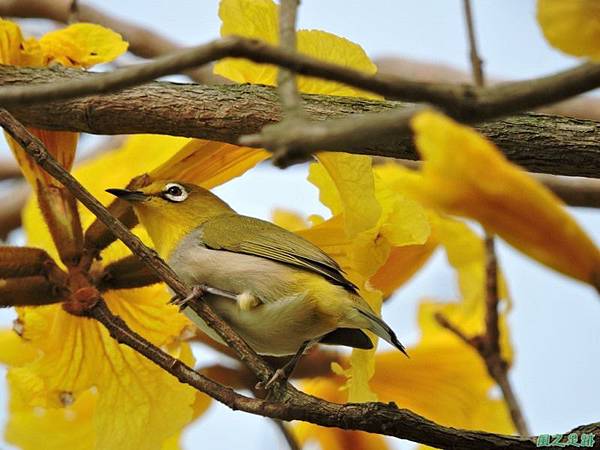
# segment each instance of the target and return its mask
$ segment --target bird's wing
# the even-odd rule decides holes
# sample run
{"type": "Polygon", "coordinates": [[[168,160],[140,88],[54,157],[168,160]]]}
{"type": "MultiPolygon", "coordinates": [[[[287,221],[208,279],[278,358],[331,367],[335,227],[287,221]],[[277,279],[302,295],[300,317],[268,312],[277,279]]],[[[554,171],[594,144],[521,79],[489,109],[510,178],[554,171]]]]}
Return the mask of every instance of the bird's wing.
{"type": "Polygon", "coordinates": [[[337,263],[319,248],[303,238],[272,223],[255,218],[234,214],[223,214],[207,221],[200,227],[202,243],[208,248],[246,254],[265,258],[290,265],[320,274],[332,282],[342,286],[352,292],[357,292],[357,287],[346,278],[343,271],[337,263]]]}

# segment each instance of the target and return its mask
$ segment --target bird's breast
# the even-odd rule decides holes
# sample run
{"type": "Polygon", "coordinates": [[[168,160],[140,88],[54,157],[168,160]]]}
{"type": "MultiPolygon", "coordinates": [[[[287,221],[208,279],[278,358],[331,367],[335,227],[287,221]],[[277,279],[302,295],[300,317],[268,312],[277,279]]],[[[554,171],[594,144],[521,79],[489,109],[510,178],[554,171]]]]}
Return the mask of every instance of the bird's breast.
{"type": "Polygon", "coordinates": [[[191,285],[204,283],[210,286],[230,292],[237,295],[243,292],[250,292],[264,303],[273,302],[280,298],[298,293],[296,279],[299,270],[290,266],[257,256],[227,251],[210,249],[203,245],[200,232],[196,231],[185,237],[170,255],[168,263],[183,281],[191,285]]]}

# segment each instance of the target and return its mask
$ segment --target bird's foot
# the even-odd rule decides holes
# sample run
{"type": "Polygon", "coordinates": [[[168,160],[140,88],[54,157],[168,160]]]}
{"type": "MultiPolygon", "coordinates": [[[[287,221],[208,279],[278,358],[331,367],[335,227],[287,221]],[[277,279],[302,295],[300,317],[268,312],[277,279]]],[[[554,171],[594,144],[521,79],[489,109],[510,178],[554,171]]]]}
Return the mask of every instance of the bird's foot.
{"type": "Polygon", "coordinates": [[[283,381],[286,382],[293,372],[297,364],[307,348],[308,348],[317,341],[314,340],[304,341],[298,350],[290,359],[287,363],[280,368],[277,369],[273,375],[266,383],[262,381],[256,384],[255,389],[268,390],[276,384],[283,381]]]}
{"type": "Polygon", "coordinates": [[[186,307],[189,302],[193,300],[202,298],[207,292],[204,285],[194,285],[190,293],[187,297],[183,298],[177,295],[176,295],[170,299],[169,304],[171,304],[179,307],[180,311],[186,307]]]}
{"type": "Polygon", "coordinates": [[[183,298],[177,295],[176,295],[170,299],[169,303],[179,307],[181,310],[186,307],[188,303],[192,300],[198,299],[202,298],[205,294],[210,294],[228,298],[238,301],[239,296],[233,293],[209,286],[204,284],[193,285],[191,293],[187,297],[183,298]]]}
{"type": "Polygon", "coordinates": [[[277,383],[282,381],[286,382],[290,375],[284,365],[284,367],[277,369],[275,372],[267,382],[263,382],[261,381],[256,384],[255,388],[261,390],[269,390],[277,383]]]}

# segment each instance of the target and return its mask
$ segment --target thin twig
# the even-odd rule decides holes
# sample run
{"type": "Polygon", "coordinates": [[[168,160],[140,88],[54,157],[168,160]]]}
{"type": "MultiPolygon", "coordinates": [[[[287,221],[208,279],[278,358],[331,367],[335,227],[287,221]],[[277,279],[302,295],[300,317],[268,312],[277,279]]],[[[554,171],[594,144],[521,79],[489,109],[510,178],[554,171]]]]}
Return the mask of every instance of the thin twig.
{"type": "MultiPolygon", "coordinates": [[[[495,246],[495,237],[486,230],[485,235],[485,287],[486,299],[485,330],[484,335],[476,339],[471,340],[484,360],[489,373],[500,388],[510,413],[514,426],[522,437],[530,435],[520,404],[512,388],[508,375],[509,366],[503,358],[501,353],[499,319],[498,309],[499,303],[498,272],[498,264],[495,246]]],[[[464,0],[464,10],[468,32],[472,73],[476,85],[481,89],[484,84],[484,76],[481,59],[477,49],[477,44],[470,0],[464,0]]]]}
{"type": "MultiPolygon", "coordinates": [[[[296,77],[293,71],[282,67],[278,68],[278,90],[284,114],[284,118],[294,118],[300,115],[302,110],[301,101],[297,88],[296,77]]],[[[296,32],[295,28],[298,4],[300,0],[282,0],[279,9],[279,23],[280,47],[287,52],[291,53],[296,52],[296,32]]]]}
{"type": "Polygon", "coordinates": [[[483,87],[484,83],[483,62],[479,55],[477,48],[477,42],[473,20],[471,4],[470,0],[463,0],[463,5],[469,44],[469,52],[474,82],[477,87],[483,87]]]}
{"type": "Polygon", "coordinates": [[[80,21],[79,14],[79,4],[78,0],[70,0],[69,11],[67,22],[68,24],[72,24],[80,21]]]}
{"type": "MultiPolygon", "coordinates": [[[[535,449],[534,440],[494,434],[449,428],[438,425],[409,411],[400,409],[391,404],[373,403],[338,405],[302,393],[287,384],[279,387],[278,402],[244,397],[200,375],[182,362],[171,357],[129,329],[124,322],[109,311],[102,299],[98,297],[86,314],[102,323],[117,341],[129,346],[179,379],[233,408],[268,417],[284,420],[304,420],[324,426],[332,426],[378,433],[399,437],[434,446],[469,450],[482,448],[525,449],[535,449]]],[[[141,259],[179,295],[188,295],[187,289],[164,262],[106,210],[97,200],[50,155],[39,140],[33,136],[5,110],[0,110],[0,123],[7,133],[13,137],[37,163],[66,187],[141,259]]],[[[222,321],[202,302],[198,302],[196,310],[236,352],[257,375],[259,379],[265,380],[272,375],[272,370],[222,321]]]]}
{"type": "MultiPolygon", "coordinates": [[[[277,402],[246,397],[198,373],[181,361],[172,357],[130,329],[124,321],[110,312],[104,301],[100,297],[95,306],[88,311],[88,315],[103,324],[115,340],[132,348],[177,378],[180,382],[185,383],[210,396],[233,409],[279,420],[304,420],[324,426],[331,426],[346,429],[355,429],[404,438],[439,447],[469,450],[487,449],[532,450],[536,448],[533,440],[473,431],[448,428],[437,425],[407,410],[399,409],[393,405],[380,403],[346,404],[335,404],[303,394],[288,386],[285,401],[277,402]]],[[[600,429],[595,425],[593,429],[600,429]]]]}
{"type": "Polygon", "coordinates": [[[529,436],[530,434],[520,403],[513,389],[508,376],[508,365],[501,355],[500,340],[499,317],[498,310],[499,300],[498,277],[498,265],[495,247],[495,240],[493,235],[486,233],[485,239],[486,261],[486,300],[485,333],[480,343],[482,352],[488,371],[500,388],[510,413],[514,425],[521,436],[529,436]]]}
{"type": "MultiPolygon", "coordinates": [[[[293,71],[279,66],[278,73],[278,91],[282,107],[283,119],[279,124],[269,126],[273,128],[270,132],[276,132],[280,134],[286,134],[286,129],[301,126],[304,122],[302,100],[298,92],[296,76],[293,71]]],[[[284,50],[291,53],[296,51],[296,34],[295,25],[299,0],[282,0],[279,10],[280,47],[284,50]]],[[[273,163],[282,168],[288,166],[294,161],[300,161],[307,158],[307,155],[293,154],[296,150],[285,145],[278,147],[265,147],[273,153],[273,163]]],[[[268,129],[262,131],[269,133],[268,129]]]]}

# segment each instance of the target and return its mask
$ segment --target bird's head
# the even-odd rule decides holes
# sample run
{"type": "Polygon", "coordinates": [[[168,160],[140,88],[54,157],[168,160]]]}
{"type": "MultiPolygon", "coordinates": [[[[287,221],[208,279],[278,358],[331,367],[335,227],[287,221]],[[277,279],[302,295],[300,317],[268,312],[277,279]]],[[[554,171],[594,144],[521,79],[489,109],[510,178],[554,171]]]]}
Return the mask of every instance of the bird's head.
{"type": "Polygon", "coordinates": [[[137,190],[111,188],[106,191],[121,199],[131,203],[141,223],[145,227],[153,241],[158,252],[165,257],[171,252],[180,240],[193,230],[211,218],[219,215],[234,212],[226,203],[206,189],[193,184],[169,180],[158,180],[145,187],[137,190]]]}

